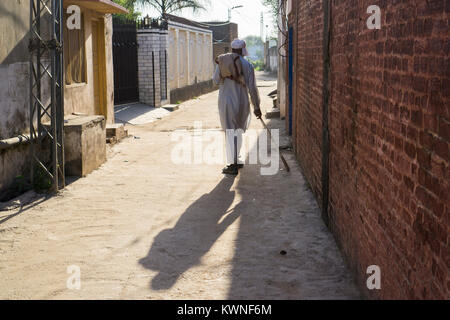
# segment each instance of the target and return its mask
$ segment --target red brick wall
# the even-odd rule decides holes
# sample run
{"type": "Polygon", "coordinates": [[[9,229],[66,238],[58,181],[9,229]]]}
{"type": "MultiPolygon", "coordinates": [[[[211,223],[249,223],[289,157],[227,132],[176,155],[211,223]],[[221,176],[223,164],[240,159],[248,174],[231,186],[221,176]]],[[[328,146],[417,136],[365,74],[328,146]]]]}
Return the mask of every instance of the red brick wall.
{"type": "MultiPolygon", "coordinates": [[[[407,1],[337,0],[332,2],[331,27],[331,59],[329,120],[330,132],[330,225],[366,296],[370,298],[450,298],[450,201],[449,152],[450,130],[450,77],[449,0],[413,0],[407,1]],[[379,265],[382,273],[382,290],[369,291],[366,287],[366,270],[369,265],[379,265]],[[367,30],[367,7],[374,4],[379,5],[382,11],[382,30],[367,30]]],[[[294,137],[297,156],[314,191],[321,197],[322,85],[322,26],[323,14],[320,1],[300,1],[298,9],[297,50],[297,98],[294,114],[294,137]]]]}
{"type": "Polygon", "coordinates": [[[213,53],[214,59],[218,56],[222,54],[231,52],[231,43],[229,42],[223,42],[219,43],[214,43],[213,46],[213,53]]]}
{"type": "Polygon", "coordinates": [[[315,1],[301,1],[297,2],[298,25],[297,34],[297,42],[295,45],[297,53],[296,70],[296,78],[297,93],[296,102],[297,106],[293,108],[293,136],[296,154],[313,191],[320,200],[321,196],[321,161],[322,155],[321,151],[322,145],[322,74],[323,67],[322,58],[322,30],[323,26],[322,17],[322,0],[315,1]]]}

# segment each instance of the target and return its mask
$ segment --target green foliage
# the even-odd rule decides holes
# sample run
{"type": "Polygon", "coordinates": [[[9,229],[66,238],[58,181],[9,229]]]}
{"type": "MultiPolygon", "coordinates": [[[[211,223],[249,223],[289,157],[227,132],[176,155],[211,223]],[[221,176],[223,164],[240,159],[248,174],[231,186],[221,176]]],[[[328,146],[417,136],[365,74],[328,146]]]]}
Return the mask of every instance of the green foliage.
{"type": "Polygon", "coordinates": [[[254,60],[248,59],[248,60],[254,67],[256,71],[263,71],[265,70],[265,66],[263,60],[254,60]]]}
{"type": "Polygon", "coordinates": [[[261,45],[263,45],[263,42],[260,36],[254,36],[250,35],[243,39],[246,41],[246,42],[248,46],[261,45]]]}
{"type": "Polygon", "coordinates": [[[137,20],[141,15],[141,13],[136,10],[136,4],[137,0],[112,0],[116,3],[127,9],[130,12],[127,14],[120,14],[115,16],[128,20],[137,20]]]}
{"type": "Polygon", "coordinates": [[[42,193],[47,193],[51,188],[53,183],[51,178],[47,175],[42,167],[35,165],[33,185],[29,182],[29,177],[25,177],[24,175],[20,175],[16,176],[11,185],[6,191],[0,194],[0,202],[6,202],[11,200],[33,189],[37,192],[42,193]]]}
{"type": "Polygon", "coordinates": [[[253,61],[258,60],[263,60],[264,58],[263,52],[264,48],[264,44],[262,40],[259,36],[247,36],[247,37],[243,39],[245,40],[247,45],[247,49],[252,59],[248,59],[253,61]],[[257,59],[254,58],[257,57],[257,59]]]}
{"type": "Polygon", "coordinates": [[[34,171],[33,188],[38,192],[45,192],[49,190],[52,186],[53,183],[52,180],[40,166],[36,166],[34,171]]]}
{"type": "Polygon", "coordinates": [[[279,11],[279,1],[277,0],[262,0],[263,5],[269,7],[275,19],[278,15],[279,11]]]}
{"type": "Polygon", "coordinates": [[[159,12],[162,18],[166,14],[170,14],[181,10],[186,8],[191,9],[195,12],[196,11],[205,9],[204,4],[209,1],[203,0],[134,0],[135,3],[140,5],[143,7],[150,7],[155,9],[159,12]]]}
{"type": "Polygon", "coordinates": [[[272,15],[274,27],[275,27],[276,32],[278,32],[278,17],[280,13],[281,10],[280,9],[279,1],[277,0],[261,0],[262,3],[270,9],[272,15]]]}

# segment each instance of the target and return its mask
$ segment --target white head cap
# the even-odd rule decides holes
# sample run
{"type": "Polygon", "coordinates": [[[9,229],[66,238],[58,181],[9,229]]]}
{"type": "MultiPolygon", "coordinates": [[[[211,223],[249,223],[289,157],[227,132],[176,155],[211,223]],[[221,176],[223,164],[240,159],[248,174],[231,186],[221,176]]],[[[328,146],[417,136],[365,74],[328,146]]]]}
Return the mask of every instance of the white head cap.
{"type": "Polygon", "coordinates": [[[248,54],[248,52],[246,48],[246,42],[244,40],[236,39],[232,41],[231,45],[232,49],[242,49],[242,54],[243,56],[247,56],[248,54]]]}

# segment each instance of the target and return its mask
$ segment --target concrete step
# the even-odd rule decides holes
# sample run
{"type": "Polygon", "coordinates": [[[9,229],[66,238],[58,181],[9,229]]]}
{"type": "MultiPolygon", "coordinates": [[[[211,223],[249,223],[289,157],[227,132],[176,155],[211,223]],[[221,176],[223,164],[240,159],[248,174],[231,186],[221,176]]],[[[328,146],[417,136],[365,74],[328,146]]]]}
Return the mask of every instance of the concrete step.
{"type": "Polygon", "coordinates": [[[113,137],[107,138],[106,140],[107,144],[114,145],[118,142],[116,137],[115,136],[113,137]]]}
{"type": "Polygon", "coordinates": [[[128,136],[128,132],[123,124],[107,124],[106,131],[107,140],[111,143],[115,143],[120,141],[124,138],[128,136]]]}
{"type": "Polygon", "coordinates": [[[275,108],[270,111],[266,113],[265,117],[267,118],[265,119],[269,119],[280,118],[280,110],[279,108],[275,108]]]}
{"type": "Polygon", "coordinates": [[[171,112],[175,111],[179,109],[179,105],[177,104],[167,104],[169,105],[165,105],[161,108],[163,108],[171,112]]]}

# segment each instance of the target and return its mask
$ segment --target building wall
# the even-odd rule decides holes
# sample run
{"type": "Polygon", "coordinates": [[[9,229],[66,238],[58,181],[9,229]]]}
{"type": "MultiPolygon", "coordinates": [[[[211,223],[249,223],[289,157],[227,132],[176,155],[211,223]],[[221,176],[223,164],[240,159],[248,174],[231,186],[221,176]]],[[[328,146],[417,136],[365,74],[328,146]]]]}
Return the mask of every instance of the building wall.
{"type": "MultiPolygon", "coordinates": [[[[329,203],[328,210],[330,225],[365,295],[370,298],[450,298],[450,231],[449,167],[450,67],[448,32],[448,17],[450,2],[441,0],[428,1],[414,0],[406,2],[378,1],[382,11],[382,30],[370,30],[366,27],[367,9],[374,2],[342,0],[331,3],[330,92],[328,123],[330,128],[329,203]],[[366,268],[371,265],[378,265],[381,269],[381,290],[368,291],[366,268]]],[[[294,14],[296,25],[296,94],[294,108],[294,140],[296,155],[314,192],[321,204],[322,129],[323,29],[323,0],[298,2],[294,14]]]]}
{"type": "Polygon", "coordinates": [[[208,26],[213,32],[213,55],[214,59],[221,54],[227,53],[231,52],[231,43],[234,39],[238,38],[238,25],[234,23],[218,22],[207,22],[208,26]],[[217,24],[216,26],[213,24],[217,24]]]}
{"type": "Polygon", "coordinates": [[[264,59],[265,69],[268,71],[274,72],[278,70],[278,58],[279,54],[278,49],[278,45],[277,41],[273,40],[269,40],[265,42],[264,49],[264,59]]]}
{"type": "MultiPolygon", "coordinates": [[[[0,139],[6,139],[29,131],[29,59],[28,45],[29,33],[28,27],[29,23],[29,2],[12,1],[0,4],[1,17],[0,24],[0,35],[1,39],[0,54],[0,100],[2,108],[2,114],[0,118],[0,139]]],[[[99,113],[99,107],[95,105],[94,100],[92,47],[92,32],[91,23],[92,19],[102,19],[105,25],[106,61],[106,70],[112,70],[112,24],[110,14],[105,17],[90,10],[83,9],[85,33],[85,42],[87,77],[87,83],[65,86],[65,114],[80,113],[92,115],[99,113]]],[[[107,71],[107,118],[109,124],[114,122],[113,98],[113,74],[107,71]]],[[[44,77],[43,98],[48,102],[49,90],[49,77],[44,77]]],[[[48,56],[42,59],[48,61],[48,56]]]]}
{"type": "Polygon", "coordinates": [[[297,13],[298,17],[297,33],[298,37],[294,46],[297,52],[296,69],[294,73],[296,76],[296,101],[293,111],[293,141],[296,154],[304,170],[305,175],[314,193],[317,197],[320,204],[321,202],[321,187],[322,141],[322,22],[322,0],[309,3],[304,1],[297,3],[298,9],[297,13]]]}
{"type": "Polygon", "coordinates": [[[138,49],[138,64],[139,68],[138,72],[139,80],[139,98],[140,102],[156,107],[160,107],[165,104],[168,102],[161,99],[161,78],[160,63],[161,55],[165,54],[168,46],[167,40],[168,36],[168,31],[157,29],[141,29],[137,31],[138,49]]]}
{"type": "MultiPolygon", "coordinates": [[[[28,49],[29,35],[29,16],[30,12],[29,1],[10,0],[0,2],[0,139],[6,139],[29,133],[29,53],[28,49]]],[[[87,83],[79,85],[65,87],[65,114],[79,113],[86,114],[98,114],[98,107],[94,104],[93,87],[92,42],[91,19],[104,19],[105,26],[106,60],[106,70],[112,70],[112,25],[110,16],[103,17],[91,10],[83,10],[85,25],[85,41],[87,72],[87,83]]],[[[0,150],[0,195],[3,190],[10,186],[16,176],[28,174],[29,155],[28,146],[24,145],[5,150],[0,150]]],[[[106,101],[108,123],[114,122],[113,95],[113,73],[107,71],[106,101]]],[[[49,102],[50,93],[49,78],[45,76],[42,83],[42,98],[45,104],[49,102]]],[[[48,15],[43,15],[42,22],[48,20],[48,15]]],[[[44,56],[43,60],[46,65],[49,58],[44,56]]],[[[43,29],[44,35],[48,34],[48,30],[43,29]]],[[[48,24],[42,23],[43,27],[48,24]]]]}
{"type": "Polygon", "coordinates": [[[269,71],[274,72],[278,71],[278,54],[279,56],[278,50],[278,46],[273,46],[275,47],[270,47],[268,51],[268,64],[266,67],[269,71]]]}
{"type": "MultiPolygon", "coordinates": [[[[65,85],[64,99],[65,101],[65,115],[74,114],[72,113],[91,115],[101,114],[100,106],[95,104],[94,93],[94,72],[92,50],[93,46],[92,21],[97,20],[103,21],[105,38],[106,70],[113,70],[112,47],[112,15],[101,15],[92,10],[82,9],[83,17],[84,15],[85,37],[86,67],[87,82],[82,84],[65,85]]],[[[107,123],[114,123],[114,76],[112,72],[106,72],[106,115],[107,123]]]]}
{"type": "Polygon", "coordinates": [[[229,53],[231,52],[231,43],[227,42],[223,42],[219,43],[214,43],[213,48],[213,57],[215,58],[222,54],[229,53]]]}
{"type": "Polygon", "coordinates": [[[106,117],[106,123],[109,124],[115,123],[114,102],[114,72],[108,72],[108,70],[114,70],[113,57],[113,26],[112,15],[104,15],[105,38],[105,42],[106,76],[106,108],[107,112],[106,117]]]}
{"type": "Polygon", "coordinates": [[[5,1],[0,2],[0,104],[1,108],[0,125],[0,139],[6,139],[27,132],[29,125],[29,94],[27,89],[29,86],[29,58],[28,54],[29,28],[29,2],[5,1]]]}
{"type": "Polygon", "coordinates": [[[214,42],[225,42],[230,43],[235,39],[238,37],[238,25],[234,23],[218,22],[207,22],[207,23],[209,27],[213,32],[214,38],[214,42]],[[216,24],[218,25],[213,25],[216,24]]]}
{"type": "Polygon", "coordinates": [[[207,31],[200,29],[192,28],[188,26],[185,27],[169,23],[168,48],[169,87],[170,91],[180,89],[203,82],[211,80],[213,75],[213,59],[212,36],[211,31],[207,31]]]}
{"type": "MultiPolygon", "coordinates": [[[[29,1],[0,1],[0,118],[0,140],[12,138],[29,132],[29,55],[28,51],[29,35],[29,1]]],[[[13,182],[16,177],[20,175],[26,176],[29,171],[29,145],[22,145],[5,150],[0,150],[0,199],[4,197],[4,192],[13,182]]],[[[42,100],[47,104],[49,95],[48,77],[44,78],[42,89],[42,100]]],[[[44,35],[49,34],[44,24],[41,29],[44,35]]],[[[42,59],[47,60],[48,56],[42,59]]],[[[47,15],[42,18],[46,19],[47,15]]]]}
{"type": "MultiPolygon", "coordinates": [[[[285,30],[285,20],[280,13],[278,17],[278,23],[280,27],[278,34],[278,42],[280,47],[278,57],[278,80],[277,84],[278,96],[277,94],[278,101],[278,105],[280,109],[280,114],[281,118],[285,118],[288,107],[287,90],[287,80],[286,82],[288,76],[287,71],[287,56],[288,52],[287,47],[287,30],[285,30]]],[[[279,4],[281,8],[286,8],[286,0],[279,0],[279,4]]],[[[286,10],[281,10],[284,12],[286,10]]]]}
{"type": "Polygon", "coordinates": [[[0,34],[0,65],[10,65],[19,62],[28,62],[29,19],[30,7],[29,1],[8,0],[10,1],[0,1],[0,26],[2,31],[0,34]]]}

